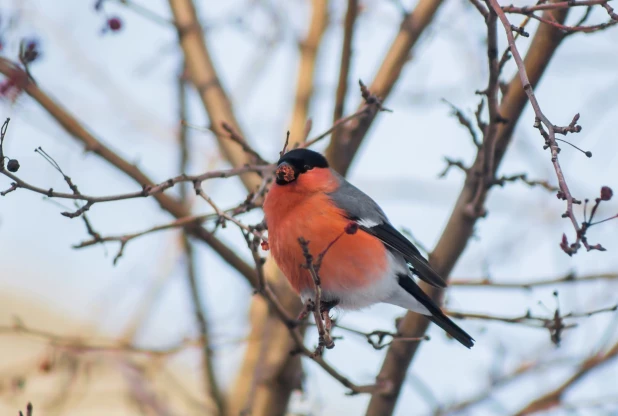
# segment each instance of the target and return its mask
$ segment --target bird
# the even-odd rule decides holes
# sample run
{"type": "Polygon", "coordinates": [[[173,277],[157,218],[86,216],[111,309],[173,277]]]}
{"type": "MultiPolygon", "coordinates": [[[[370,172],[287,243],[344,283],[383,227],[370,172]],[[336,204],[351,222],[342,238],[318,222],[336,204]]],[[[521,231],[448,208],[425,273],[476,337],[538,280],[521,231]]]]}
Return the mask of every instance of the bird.
{"type": "Polygon", "coordinates": [[[377,203],[331,168],[323,155],[310,149],[298,148],[281,154],[275,172],[275,180],[265,198],[263,208],[268,235],[268,247],[276,263],[302,301],[306,302],[314,296],[316,288],[312,275],[307,266],[307,258],[299,239],[306,241],[306,248],[314,258],[323,253],[319,267],[319,272],[322,306],[327,312],[334,307],[343,310],[359,310],[378,303],[392,304],[423,315],[467,348],[474,346],[474,339],[445,315],[440,308],[420,287],[414,279],[414,275],[434,287],[445,288],[446,283],[415,246],[395,228],[377,203]]]}

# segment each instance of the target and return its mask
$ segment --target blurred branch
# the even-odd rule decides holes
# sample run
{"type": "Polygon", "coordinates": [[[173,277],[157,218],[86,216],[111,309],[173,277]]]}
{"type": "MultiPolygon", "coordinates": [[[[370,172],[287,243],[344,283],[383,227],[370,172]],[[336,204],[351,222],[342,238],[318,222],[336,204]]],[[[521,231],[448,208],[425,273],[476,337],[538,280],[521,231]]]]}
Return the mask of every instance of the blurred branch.
{"type": "MultiPolygon", "coordinates": [[[[240,145],[243,151],[255,159],[251,162],[261,165],[268,163],[256,150],[252,148],[240,134],[235,130],[233,126],[226,122],[222,122],[220,127],[229,134],[229,138],[233,141],[240,145]]],[[[215,133],[216,135],[216,131],[211,129],[215,133]]]]}
{"type": "Polygon", "coordinates": [[[195,264],[195,257],[193,249],[187,235],[183,235],[183,244],[185,252],[186,265],[187,269],[186,274],[189,285],[190,291],[195,317],[200,335],[204,386],[206,390],[206,396],[214,401],[218,415],[223,415],[225,411],[225,405],[216,376],[212,356],[213,353],[209,333],[205,310],[196,273],[195,264]]]}
{"type": "MultiPolygon", "coordinates": [[[[416,43],[432,20],[443,0],[419,0],[414,11],[409,14],[405,15],[397,35],[393,41],[369,89],[374,94],[382,100],[387,98],[398,79],[404,67],[411,59],[410,53],[416,43]]],[[[373,108],[368,116],[351,123],[338,131],[336,141],[331,141],[326,151],[326,156],[333,169],[345,176],[352,161],[378,112],[378,108],[373,108]]],[[[361,103],[359,110],[365,107],[366,103],[361,103]]]]}
{"type": "Polygon", "coordinates": [[[125,6],[129,9],[140,15],[145,18],[155,23],[159,24],[163,26],[175,27],[176,26],[174,21],[162,16],[143,6],[131,0],[113,0],[116,2],[125,6]]]}
{"type": "Polygon", "coordinates": [[[527,359],[512,370],[504,374],[490,377],[488,385],[477,394],[462,401],[448,405],[448,406],[437,411],[433,416],[439,416],[462,412],[490,398],[496,390],[509,384],[519,380],[524,376],[526,376],[533,372],[540,371],[549,367],[550,369],[562,364],[567,364],[570,360],[563,359],[547,361],[540,361],[533,359],[527,359]]]}
{"type": "MultiPolygon", "coordinates": [[[[212,356],[212,351],[209,332],[204,303],[196,273],[195,254],[188,235],[183,232],[181,238],[186,260],[186,277],[188,284],[196,322],[202,342],[202,372],[206,398],[214,401],[216,415],[222,416],[225,412],[225,405],[216,376],[212,356]]],[[[188,140],[188,129],[182,122],[187,119],[188,100],[187,95],[187,85],[185,77],[185,66],[183,64],[178,80],[178,116],[179,130],[178,139],[180,152],[179,171],[184,172],[188,170],[190,148],[188,140]]],[[[191,202],[187,199],[188,193],[188,186],[181,186],[180,197],[187,209],[191,211],[191,202]]]]}
{"type": "Polygon", "coordinates": [[[603,366],[618,356],[618,342],[604,353],[600,352],[593,354],[580,364],[573,375],[572,375],[556,388],[533,400],[516,413],[517,416],[523,416],[543,411],[545,411],[560,405],[562,398],[567,391],[593,370],[603,366]]]}
{"type": "Polygon", "coordinates": [[[25,335],[37,339],[46,341],[51,345],[58,348],[81,352],[98,352],[121,353],[150,355],[157,357],[162,357],[175,355],[184,350],[191,347],[198,347],[202,345],[202,339],[184,339],[180,343],[164,348],[148,348],[140,347],[120,341],[112,340],[96,341],[91,338],[85,339],[77,337],[63,336],[44,330],[35,329],[25,326],[21,321],[17,321],[13,326],[0,325],[0,334],[25,335]]]}
{"type": "MultiPolygon", "coordinates": [[[[301,388],[302,376],[300,355],[291,355],[290,351],[295,349],[296,343],[291,335],[287,324],[283,321],[281,311],[285,311],[285,315],[296,316],[302,305],[297,295],[291,289],[272,261],[267,264],[268,272],[258,267],[258,278],[262,283],[255,286],[271,293],[271,302],[262,297],[256,297],[252,300],[249,315],[251,328],[249,336],[251,342],[244,354],[243,361],[228,399],[228,416],[236,416],[242,411],[250,407],[252,416],[260,415],[269,416],[275,414],[283,414],[288,407],[290,396],[294,389],[301,388]],[[277,299],[276,305],[272,300],[277,299]]],[[[255,262],[261,265],[264,261],[254,248],[252,252],[255,262]]],[[[303,327],[297,329],[303,334],[303,327]]]]}
{"type": "Polygon", "coordinates": [[[309,147],[328,136],[331,133],[335,134],[338,129],[345,124],[353,120],[363,117],[369,113],[369,107],[365,106],[355,113],[349,116],[340,119],[334,122],[334,124],[328,130],[321,134],[313,138],[298,146],[304,148],[309,147]]]}
{"type": "Polygon", "coordinates": [[[129,388],[129,398],[132,398],[139,406],[143,413],[158,416],[170,416],[172,412],[169,406],[169,401],[162,397],[162,395],[157,393],[152,383],[149,383],[148,376],[143,367],[125,359],[126,360],[119,360],[115,363],[119,369],[129,388]]]}
{"type": "Polygon", "coordinates": [[[294,105],[290,127],[290,135],[292,143],[302,143],[307,135],[303,134],[308,116],[308,112],[314,86],[314,77],[317,53],[328,22],[328,0],[311,0],[312,10],[308,33],[305,39],[299,43],[300,55],[294,105]]]}
{"type": "MultiPolygon", "coordinates": [[[[222,122],[221,127],[226,133],[229,139],[241,146],[242,150],[248,154],[249,156],[253,158],[252,164],[263,165],[269,164],[254,148],[250,146],[244,138],[234,128],[234,127],[226,122],[222,122]]],[[[212,127],[203,127],[189,123],[184,119],[181,124],[185,127],[189,127],[193,129],[205,132],[210,132],[217,135],[217,131],[212,127]]]]}
{"type": "MultiPolygon", "coordinates": [[[[345,99],[347,94],[350,68],[352,53],[352,46],[355,22],[358,14],[358,0],[348,0],[347,5],[347,10],[344,23],[344,34],[338,83],[336,94],[333,118],[333,124],[342,118],[345,106],[345,99]]],[[[338,142],[339,129],[334,131],[331,141],[338,142]]]]}
{"type": "MultiPolygon", "coordinates": [[[[459,257],[460,257],[473,233],[477,218],[469,216],[467,208],[475,196],[478,178],[469,174],[448,222],[430,258],[430,262],[435,270],[442,276],[447,278],[459,257]]],[[[366,415],[384,416],[392,414],[409,366],[420,344],[397,343],[390,346],[377,379],[388,380],[394,385],[391,394],[373,394],[366,415]]],[[[513,130],[527,102],[526,96],[520,79],[516,76],[509,84],[502,98],[498,112],[507,122],[499,124],[494,147],[494,160],[493,165],[496,170],[504,156],[507,147],[511,140],[513,130]]],[[[532,85],[536,85],[547,67],[553,55],[563,38],[562,34],[552,27],[541,25],[530,43],[525,63],[532,85]]],[[[426,318],[418,314],[408,312],[399,324],[398,332],[407,337],[421,337],[427,329],[429,322],[426,318]]],[[[441,292],[422,283],[422,289],[436,301],[440,300],[441,292]]],[[[563,22],[566,17],[566,11],[550,12],[557,21],[563,22]]],[[[473,167],[478,170],[485,161],[482,155],[477,155],[473,167]]]]}
{"type": "Polygon", "coordinates": [[[449,283],[449,287],[481,287],[501,289],[524,289],[529,290],[536,287],[567,283],[591,282],[592,281],[618,279],[618,273],[592,274],[578,277],[575,273],[569,273],[563,277],[555,278],[532,280],[521,282],[515,281],[509,282],[495,281],[491,279],[458,279],[454,280],[449,283]]]}
{"type": "MultiPolygon", "coordinates": [[[[219,144],[227,160],[235,167],[240,167],[251,163],[249,156],[238,143],[229,140],[222,126],[225,122],[242,137],[243,135],[232,109],[231,103],[221,83],[208,51],[205,40],[205,36],[196,14],[195,6],[191,0],[168,0],[177,25],[179,41],[183,51],[188,74],[202,101],[219,144]]],[[[247,189],[250,193],[259,187],[261,180],[258,175],[248,173],[240,176],[247,189]]]]}
{"type": "MultiPolygon", "coordinates": [[[[33,416],[33,407],[31,403],[29,402],[26,407],[26,412],[25,416],[33,416]]],[[[20,412],[19,410],[19,416],[24,416],[24,415],[21,410],[20,412]]]]}

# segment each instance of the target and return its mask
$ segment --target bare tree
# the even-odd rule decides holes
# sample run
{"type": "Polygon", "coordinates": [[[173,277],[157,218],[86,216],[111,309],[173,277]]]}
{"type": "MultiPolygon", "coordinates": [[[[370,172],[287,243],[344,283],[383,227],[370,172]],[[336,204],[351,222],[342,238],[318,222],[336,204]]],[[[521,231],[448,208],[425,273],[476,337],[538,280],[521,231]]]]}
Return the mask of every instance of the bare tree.
{"type": "MultiPolygon", "coordinates": [[[[93,246],[112,251],[113,265],[139,259],[133,247],[160,234],[179,237],[170,250],[187,294],[196,335],[167,341],[164,347],[144,346],[138,339],[139,330],[154,312],[160,281],[139,295],[142,300],[120,336],[103,338],[90,333],[66,334],[63,328],[40,328],[21,320],[21,311],[3,311],[11,321],[0,323],[1,336],[32,339],[45,350],[30,355],[26,366],[9,365],[0,378],[0,398],[34,394],[24,385],[38,373],[60,378],[45,381],[52,397],[41,404],[32,395],[36,408],[59,412],[68,409],[96,371],[110,370],[123,381],[131,405],[144,414],[278,415],[316,413],[314,397],[308,411],[296,403],[293,392],[310,390],[311,377],[324,386],[338,385],[338,403],[361,403],[367,415],[390,415],[407,405],[401,391],[412,386],[423,403],[414,413],[454,414],[493,406],[496,414],[530,414],[551,409],[593,408],[618,409],[617,391],[583,400],[569,396],[590,374],[602,380],[618,353],[615,321],[618,301],[612,289],[618,275],[612,260],[615,232],[590,232],[609,229],[617,217],[612,199],[615,176],[594,177],[594,183],[576,183],[597,156],[566,139],[582,137],[582,124],[595,110],[569,93],[611,83],[590,76],[544,90],[540,80],[552,77],[554,57],[569,52],[575,39],[588,47],[615,38],[616,15],[608,0],[541,1],[527,5],[501,4],[494,0],[472,0],[466,5],[449,5],[439,0],[420,0],[410,9],[406,2],[246,1],[221,6],[211,21],[207,2],[169,0],[169,9],[131,0],[93,0],[89,18],[101,21],[100,39],[125,39],[132,54],[145,43],[130,25],[152,24],[153,33],[175,34],[171,47],[155,50],[157,61],[172,60],[175,70],[168,88],[174,91],[174,127],[162,135],[174,139],[152,154],[157,168],[131,160],[132,151],[109,144],[82,122],[90,102],[81,96],[77,109],[49,93],[52,77],[42,69],[62,55],[47,43],[44,28],[40,39],[22,38],[22,22],[38,22],[33,7],[7,6],[7,23],[3,26],[0,95],[5,98],[7,116],[0,133],[0,170],[4,183],[1,195],[17,207],[40,203],[20,198],[37,195],[62,206],[61,216],[83,224],[82,239],[72,246],[77,257],[93,246]],[[464,174],[459,193],[448,191],[454,202],[433,250],[424,249],[433,268],[449,282],[449,294],[467,291],[481,297],[507,292],[510,299],[527,292],[536,302],[549,293],[556,306],[532,310],[522,299],[515,314],[472,303],[463,308],[444,301],[444,291],[419,283],[450,317],[470,323],[478,343],[471,352],[442,353],[459,347],[427,334],[430,320],[409,311],[390,328],[376,328],[367,317],[360,326],[321,312],[320,264],[326,252],[311,253],[305,236],[296,236],[315,284],[315,299],[303,305],[268,255],[268,231],[259,213],[280,155],[297,146],[323,149],[333,169],[347,176],[354,162],[373,175],[380,168],[370,155],[357,159],[361,147],[384,139],[375,131],[391,122],[387,114],[407,114],[410,66],[433,65],[448,79],[465,69],[444,67],[450,58],[422,50],[441,32],[450,35],[450,50],[469,47],[469,38],[482,39],[482,54],[473,54],[476,67],[484,69],[472,79],[480,85],[465,84],[423,97],[423,105],[439,107],[442,124],[459,123],[472,151],[454,156],[440,126],[402,121],[398,147],[420,132],[431,137],[414,137],[421,159],[424,147],[436,146],[447,162],[433,170],[442,179],[453,169],[464,174]],[[522,251],[533,258],[540,245],[522,243],[526,227],[543,216],[540,208],[509,219],[511,232],[487,231],[482,224],[492,224],[490,196],[511,194],[518,183],[531,192],[543,191],[542,204],[551,217],[569,224],[562,234],[555,226],[541,232],[559,262],[549,262],[520,275],[517,262],[509,262],[511,278],[496,276],[487,268],[480,277],[449,277],[475,238],[495,240],[488,256],[470,259],[476,264],[522,251]],[[212,311],[232,301],[221,298],[211,305],[205,284],[218,279],[200,266],[203,251],[227,265],[255,295],[241,297],[250,304],[242,338],[226,342],[216,331],[227,323],[213,322],[212,311]],[[58,127],[92,158],[105,164],[108,177],[98,190],[87,174],[74,175],[60,152],[36,145],[36,159],[26,158],[19,127],[37,125],[36,118],[58,127]],[[366,354],[382,361],[379,371],[360,382],[336,356],[350,346],[339,338],[365,341],[370,347],[366,354]],[[167,219],[134,230],[109,231],[101,227],[103,215],[140,217],[145,205],[137,199],[155,200],[167,219]],[[471,374],[445,374],[479,350],[495,364],[477,357],[473,363],[476,392],[464,385],[453,394],[442,393],[450,376],[465,383],[471,374]],[[288,43],[296,50],[286,59],[298,61],[293,85],[275,75],[276,49],[288,43]],[[200,377],[175,377],[169,369],[174,358],[199,351],[200,377]],[[509,159],[520,131],[532,136],[522,164],[533,172],[510,172],[509,159]],[[285,128],[264,128],[281,110],[272,106],[275,85],[295,93],[285,100],[285,128]],[[252,60],[248,51],[221,48],[218,31],[230,30],[258,51],[252,60]],[[225,60],[250,62],[239,74],[242,100],[230,92],[225,60]],[[520,330],[548,333],[547,340],[533,357],[520,330]],[[421,351],[441,367],[428,382],[414,359],[421,351]],[[581,290],[581,300],[566,307],[563,292],[596,283],[602,290],[581,290]],[[388,32],[392,37],[377,50],[367,44],[374,31],[388,32]],[[356,56],[361,53],[378,67],[371,81],[356,56]],[[233,366],[222,364],[221,352],[234,349],[233,366]],[[572,258],[583,262],[580,270],[563,274],[572,258]],[[508,341],[499,336],[501,325],[515,328],[508,341]],[[200,150],[205,137],[212,138],[218,149],[200,150]],[[529,391],[539,374],[553,380],[529,391]],[[572,113],[551,106],[569,99],[572,113]],[[119,177],[126,181],[122,189],[107,186],[119,177]],[[34,174],[51,165],[55,177],[34,174]],[[585,267],[593,256],[603,270],[585,267]],[[37,117],[30,116],[30,105],[36,103],[37,117]],[[546,177],[531,178],[547,167],[546,177]],[[586,339],[568,337],[576,330],[586,339]]],[[[437,177],[429,193],[412,196],[430,199],[442,192],[437,177]]],[[[30,219],[20,216],[6,220],[27,226],[30,219]]],[[[322,402],[326,414],[342,407],[322,402]]],[[[354,235],[359,229],[351,224],[340,232],[354,235]]],[[[47,233],[38,223],[28,233],[47,233]]],[[[401,186],[397,196],[413,193],[401,186]]],[[[385,146],[385,155],[400,150],[385,146]]],[[[409,219],[410,228],[423,221],[409,219]]],[[[427,246],[410,234],[420,248],[427,246]]],[[[116,96],[116,106],[126,105],[116,96]]]]}

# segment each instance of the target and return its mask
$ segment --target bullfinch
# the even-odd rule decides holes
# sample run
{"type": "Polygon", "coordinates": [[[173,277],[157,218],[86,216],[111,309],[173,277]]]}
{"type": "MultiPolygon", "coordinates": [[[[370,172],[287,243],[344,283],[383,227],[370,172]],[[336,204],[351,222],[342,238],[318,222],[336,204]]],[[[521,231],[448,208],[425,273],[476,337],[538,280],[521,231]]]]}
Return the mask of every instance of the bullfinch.
{"type": "Polygon", "coordinates": [[[309,251],[316,257],[326,249],[319,270],[323,308],[360,309],[381,302],[393,304],[424,315],[469,349],[475,341],[464,331],[446,316],[428,295],[422,291],[413,278],[414,274],[432,286],[444,288],[446,283],[432,268],[416,247],[393,226],[377,203],[330,168],[326,159],[319,153],[306,149],[294,149],[282,155],[277,165],[275,181],[267,195],[263,205],[269,238],[268,246],[278,266],[304,302],[313,298],[315,290],[314,281],[306,266],[306,259],[298,238],[307,239],[309,251]],[[351,225],[358,228],[356,232],[345,232],[351,225]]]}

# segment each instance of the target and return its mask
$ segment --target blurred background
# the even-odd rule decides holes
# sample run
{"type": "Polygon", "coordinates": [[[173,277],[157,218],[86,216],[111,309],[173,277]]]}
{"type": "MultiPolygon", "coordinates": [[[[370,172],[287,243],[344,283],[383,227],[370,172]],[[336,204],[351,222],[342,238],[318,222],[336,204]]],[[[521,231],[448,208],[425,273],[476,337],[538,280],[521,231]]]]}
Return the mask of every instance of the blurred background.
{"type": "MultiPolygon", "coordinates": [[[[118,241],[75,250],[74,246],[91,238],[81,218],[65,218],[59,212],[76,210],[71,200],[50,199],[20,188],[0,200],[0,414],[13,415],[32,401],[35,415],[191,415],[219,413],[205,374],[200,331],[206,328],[213,374],[222,396],[231,400],[248,349],[252,348],[253,287],[202,241],[191,240],[192,256],[188,257],[182,232],[173,228],[131,240],[114,266],[118,241]],[[195,299],[187,274],[192,263],[205,325],[196,322],[195,299]]],[[[212,132],[203,128],[183,128],[182,119],[191,126],[207,127],[209,118],[197,90],[185,79],[184,60],[170,4],[163,0],[1,0],[0,5],[0,41],[2,57],[17,63],[21,43],[34,44],[38,54],[28,67],[37,85],[98,139],[159,183],[184,171],[193,174],[231,167],[212,132]],[[179,134],[186,129],[188,162],[182,170],[179,134]]],[[[420,37],[385,104],[393,113],[379,113],[348,172],[348,179],[382,205],[394,225],[410,230],[417,241],[430,250],[440,237],[465,179],[456,167],[442,178],[446,156],[471,165],[477,150],[445,100],[459,107],[472,120],[487,79],[487,28],[475,7],[469,2],[444,2],[420,37]]],[[[545,189],[514,182],[491,190],[486,205],[488,216],[478,220],[473,237],[451,275],[451,282],[486,279],[517,284],[513,287],[451,285],[444,304],[453,311],[502,317],[539,316],[551,319],[559,306],[561,314],[580,314],[614,306],[618,299],[618,222],[607,222],[587,232],[591,244],[602,243],[607,252],[581,250],[570,258],[559,247],[563,232],[573,241],[573,226],[561,217],[566,204],[545,189]],[[548,284],[527,289],[517,283],[558,279],[571,274],[589,281],[548,284]]],[[[432,325],[410,368],[394,413],[398,415],[461,414],[507,416],[565,382],[589,356],[600,356],[618,342],[618,315],[612,311],[570,320],[559,347],[551,342],[549,330],[501,320],[469,319],[456,321],[478,341],[469,352],[432,325]]],[[[304,0],[193,1],[212,60],[245,139],[270,162],[276,161],[294,117],[303,40],[309,36],[312,15],[320,2],[304,0]]],[[[578,111],[583,132],[566,138],[594,155],[591,159],[565,144],[559,158],[575,198],[598,198],[601,186],[618,187],[618,146],[614,123],[618,116],[618,30],[611,27],[597,33],[573,35],[564,40],[535,91],[544,112],[557,125],[567,125],[578,111]]],[[[41,187],[70,192],[61,175],[34,150],[41,146],[86,195],[110,195],[141,190],[133,180],[75,140],[37,101],[23,91],[2,88],[2,118],[11,117],[3,152],[20,163],[19,178],[41,187]]],[[[416,1],[365,0],[358,2],[344,114],[351,115],[362,102],[357,84],[359,79],[370,85],[399,29],[403,13],[415,10],[416,1]]],[[[307,115],[313,121],[310,138],[331,128],[348,1],[324,1],[327,14],[313,64],[307,115]]],[[[285,410],[290,415],[364,415],[370,395],[346,396],[347,389],[309,359],[303,358],[302,375],[285,410]]],[[[618,414],[618,361],[608,359],[574,382],[545,414],[618,414]]],[[[86,213],[93,228],[103,236],[126,235],[168,223],[174,219],[151,197],[96,204],[86,213]]],[[[527,174],[528,178],[557,183],[549,156],[535,127],[532,109],[526,106],[498,174],[527,174]]],[[[324,358],[356,384],[373,384],[387,349],[376,350],[361,336],[340,330],[342,338],[324,358]]],[[[406,312],[394,306],[378,305],[364,311],[335,313],[339,324],[365,332],[381,329],[395,332],[395,319],[406,312]]],[[[207,180],[203,188],[220,208],[235,207],[244,201],[248,193],[239,178],[207,180]]],[[[253,260],[242,233],[231,223],[214,234],[250,265],[253,260]]],[[[211,206],[188,194],[193,215],[213,213],[211,206]]],[[[601,203],[597,219],[617,214],[616,202],[601,203]]],[[[608,16],[603,8],[593,8],[588,24],[604,23],[608,16]]],[[[239,217],[246,224],[260,223],[263,213],[258,209],[239,217]]],[[[511,59],[501,77],[508,82],[517,72],[511,59]]],[[[502,27],[498,24],[499,56],[507,45],[502,27]]],[[[587,8],[574,8],[568,22],[577,22],[587,8]]],[[[315,347],[317,333],[306,331],[306,346],[315,347]]],[[[517,45],[524,54],[531,39],[520,38],[517,45]]],[[[0,189],[10,188],[11,179],[0,176],[0,189]]],[[[533,35],[539,22],[532,20],[525,29],[533,35]]],[[[180,184],[165,193],[180,198],[180,184]]],[[[314,146],[321,151],[328,147],[329,137],[314,146]]],[[[518,25],[525,16],[508,15],[518,25]]],[[[203,224],[212,231],[214,220],[203,224]]],[[[581,205],[575,211],[583,221],[581,205]]]]}

